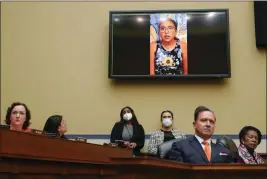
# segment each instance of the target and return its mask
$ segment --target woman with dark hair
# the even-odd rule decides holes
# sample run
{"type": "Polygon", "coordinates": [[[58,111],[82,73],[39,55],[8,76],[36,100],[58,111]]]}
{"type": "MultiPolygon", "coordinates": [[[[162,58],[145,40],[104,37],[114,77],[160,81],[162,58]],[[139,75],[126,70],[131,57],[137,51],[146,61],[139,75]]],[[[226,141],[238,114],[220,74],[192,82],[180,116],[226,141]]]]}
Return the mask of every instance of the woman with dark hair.
{"type": "Polygon", "coordinates": [[[5,123],[10,126],[10,130],[20,131],[25,132],[30,132],[31,130],[29,127],[31,123],[30,124],[31,115],[30,111],[26,105],[26,104],[20,102],[16,102],[12,104],[7,110],[6,116],[5,123]]]}
{"type": "Polygon", "coordinates": [[[111,133],[111,137],[110,142],[113,143],[118,143],[119,141],[120,147],[121,147],[133,149],[134,156],[140,154],[140,149],[142,149],[144,145],[145,137],[145,133],[143,127],[139,123],[133,110],[133,109],[127,106],[122,109],[120,113],[120,121],[115,123],[111,133]]]}
{"type": "Polygon", "coordinates": [[[240,157],[243,159],[241,160],[239,160],[238,163],[253,164],[264,164],[264,159],[258,154],[257,154],[255,150],[260,143],[261,141],[262,135],[260,131],[255,127],[251,126],[246,126],[240,131],[239,136],[240,144],[238,148],[238,152],[240,157]]]}
{"type": "Polygon", "coordinates": [[[67,132],[67,128],[65,120],[62,119],[64,118],[60,115],[52,115],[54,116],[50,116],[47,120],[44,127],[43,131],[47,132],[45,133],[55,134],[55,136],[62,138],[67,139],[65,135],[63,134],[67,132]]]}
{"type": "Polygon", "coordinates": [[[172,112],[168,110],[161,112],[161,118],[160,118],[162,126],[161,129],[151,134],[148,145],[148,153],[152,155],[157,155],[158,153],[158,146],[165,142],[166,142],[173,139],[185,139],[186,137],[186,135],[182,132],[173,128],[173,121],[174,117],[172,112]]]}

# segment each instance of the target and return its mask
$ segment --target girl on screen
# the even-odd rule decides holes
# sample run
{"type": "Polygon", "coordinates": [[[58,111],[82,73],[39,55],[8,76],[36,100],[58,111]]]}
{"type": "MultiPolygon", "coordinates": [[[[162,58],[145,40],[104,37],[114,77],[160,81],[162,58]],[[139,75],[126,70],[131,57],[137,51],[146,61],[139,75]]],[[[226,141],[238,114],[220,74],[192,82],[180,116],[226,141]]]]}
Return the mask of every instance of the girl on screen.
{"type": "MultiPolygon", "coordinates": [[[[177,22],[171,18],[160,18],[158,30],[159,37],[159,41],[151,41],[150,46],[150,75],[188,75],[187,64],[187,44],[176,36],[177,34],[177,22]]],[[[150,30],[155,33],[158,29],[153,29],[153,25],[150,30]]]]}

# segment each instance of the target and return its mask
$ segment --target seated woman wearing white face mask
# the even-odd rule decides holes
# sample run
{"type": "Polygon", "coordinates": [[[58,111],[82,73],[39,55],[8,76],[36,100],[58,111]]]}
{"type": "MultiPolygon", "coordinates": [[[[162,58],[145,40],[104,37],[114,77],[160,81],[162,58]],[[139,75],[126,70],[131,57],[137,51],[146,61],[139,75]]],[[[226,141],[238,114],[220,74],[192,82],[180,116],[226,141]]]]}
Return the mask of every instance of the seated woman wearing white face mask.
{"type": "Polygon", "coordinates": [[[131,108],[127,106],[122,109],[120,113],[120,121],[115,124],[112,130],[110,142],[113,143],[118,143],[118,141],[121,141],[119,146],[122,147],[129,148],[133,149],[133,154],[135,155],[139,155],[140,153],[140,149],[142,149],[144,145],[145,137],[145,133],[143,127],[139,123],[132,108],[131,108]]]}
{"type": "Polygon", "coordinates": [[[186,135],[182,132],[178,130],[172,128],[173,122],[173,114],[171,111],[167,110],[161,113],[161,118],[162,128],[151,134],[148,145],[148,153],[151,155],[157,155],[158,150],[158,146],[164,142],[174,139],[185,139],[186,137],[186,135]]]}

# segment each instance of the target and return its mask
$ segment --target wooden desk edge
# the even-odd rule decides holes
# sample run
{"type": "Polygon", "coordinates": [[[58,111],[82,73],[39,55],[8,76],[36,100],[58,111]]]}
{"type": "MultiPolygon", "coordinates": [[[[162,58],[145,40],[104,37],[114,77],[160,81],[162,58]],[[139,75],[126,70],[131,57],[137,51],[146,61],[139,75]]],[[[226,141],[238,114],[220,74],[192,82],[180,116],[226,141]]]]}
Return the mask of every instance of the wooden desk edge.
{"type": "Polygon", "coordinates": [[[159,167],[173,168],[177,169],[186,170],[192,170],[197,171],[212,170],[216,171],[221,170],[219,171],[228,170],[255,170],[266,170],[267,172],[267,165],[265,164],[252,165],[244,164],[210,164],[198,165],[194,164],[180,163],[173,161],[166,160],[154,158],[146,157],[145,155],[145,157],[125,158],[111,158],[111,163],[115,164],[128,165],[143,165],[159,167]]]}

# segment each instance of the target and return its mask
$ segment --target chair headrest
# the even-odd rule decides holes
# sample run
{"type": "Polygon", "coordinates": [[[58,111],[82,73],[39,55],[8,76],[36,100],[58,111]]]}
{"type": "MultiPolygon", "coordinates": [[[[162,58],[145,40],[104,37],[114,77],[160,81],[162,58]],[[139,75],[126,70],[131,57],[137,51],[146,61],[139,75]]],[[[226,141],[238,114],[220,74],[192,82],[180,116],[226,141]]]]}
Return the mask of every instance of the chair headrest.
{"type": "Polygon", "coordinates": [[[228,149],[232,152],[237,152],[238,150],[236,145],[232,139],[227,136],[222,136],[218,138],[217,137],[216,144],[217,144],[221,145],[228,149]]]}
{"type": "Polygon", "coordinates": [[[232,157],[235,162],[241,159],[239,155],[237,146],[236,145],[232,139],[227,136],[223,136],[219,137],[216,141],[216,144],[221,145],[228,149],[232,153],[232,157]]]}
{"type": "Polygon", "coordinates": [[[183,139],[173,139],[168,141],[167,141],[158,146],[158,156],[161,158],[165,158],[166,154],[170,151],[171,148],[173,143],[179,141],[183,139]]]}

